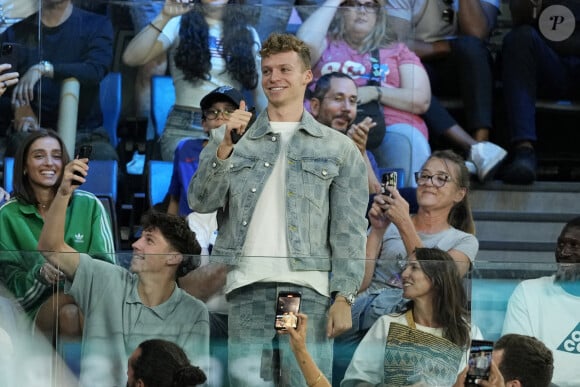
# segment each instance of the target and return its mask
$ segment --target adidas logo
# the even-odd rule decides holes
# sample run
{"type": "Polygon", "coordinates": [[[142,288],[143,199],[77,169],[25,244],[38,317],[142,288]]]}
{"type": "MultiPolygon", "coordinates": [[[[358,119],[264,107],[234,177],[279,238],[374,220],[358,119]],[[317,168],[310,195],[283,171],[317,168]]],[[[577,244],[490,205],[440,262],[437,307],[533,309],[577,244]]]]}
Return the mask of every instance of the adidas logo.
{"type": "Polygon", "coordinates": [[[84,235],[80,233],[76,233],[74,236],[74,242],[77,243],[84,243],[84,235]]]}
{"type": "Polygon", "coordinates": [[[556,350],[562,351],[573,354],[580,354],[580,322],[564,340],[556,350]]]}

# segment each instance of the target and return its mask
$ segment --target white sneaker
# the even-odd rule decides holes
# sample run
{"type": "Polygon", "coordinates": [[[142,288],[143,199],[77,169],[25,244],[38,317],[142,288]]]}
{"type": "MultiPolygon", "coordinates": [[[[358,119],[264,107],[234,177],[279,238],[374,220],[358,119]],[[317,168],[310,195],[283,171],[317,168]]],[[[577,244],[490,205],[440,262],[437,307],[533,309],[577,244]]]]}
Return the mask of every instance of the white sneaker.
{"type": "Polygon", "coordinates": [[[135,151],[132,160],[128,162],[126,166],[126,170],[128,174],[137,175],[139,175],[143,174],[144,167],[145,163],[145,154],[139,154],[138,151],[135,151]]]}
{"type": "Polygon", "coordinates": [[[507,151],[497,145],[490,142],[484,141],[485,142],[480,142],[471,146],[469,161],[473,162],[477,169],[477,174],[480,181],[482,182],[493,177],[494,172],[501,162],[507,155],[507,151]]]}

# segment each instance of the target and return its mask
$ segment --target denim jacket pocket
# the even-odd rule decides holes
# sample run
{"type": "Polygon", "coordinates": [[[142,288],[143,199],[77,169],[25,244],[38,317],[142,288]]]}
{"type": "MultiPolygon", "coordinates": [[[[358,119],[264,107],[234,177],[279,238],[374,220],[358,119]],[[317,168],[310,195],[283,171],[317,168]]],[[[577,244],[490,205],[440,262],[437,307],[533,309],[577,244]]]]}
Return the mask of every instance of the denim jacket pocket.
{"type": "Polygon", "coordinates": [[[304,187],[304,194],[307,199],[319,208],[328,200],[328,189],[334,178],[339,175],[339,166],[332,159],[311,159],[309,160],[302,160],[302,164],[304,187]]]}
{"type": "Polygon", "coordinates": [[[245,192],[247,184],[255,184],[255,181],[252,181],[252,177],[253,175],[251,171],[253,170],[257,160],[248,158],[240,157],[235,157],[232,161],[230,168],[230,190],[233,197],[245,192]]]}

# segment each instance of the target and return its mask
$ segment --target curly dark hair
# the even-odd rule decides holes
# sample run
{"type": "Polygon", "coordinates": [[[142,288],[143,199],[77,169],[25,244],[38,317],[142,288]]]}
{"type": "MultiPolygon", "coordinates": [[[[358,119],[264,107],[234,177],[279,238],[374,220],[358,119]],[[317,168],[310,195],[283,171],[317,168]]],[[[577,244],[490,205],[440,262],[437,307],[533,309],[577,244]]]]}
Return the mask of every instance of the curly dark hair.
{"type": "Polygon", "coordinates": [[[200,385],[206,381],[206,375],[200,368],[191,364],[184,351],[177,345],[169,341],[158,339],[153,339],[142,342],[139,346],[141,353],[132,365],[134,372],[134,377],[136,380],[141,379],[146,386],[169,387],[184,387],[200,385]]]}
{"type": "MultiPolygon", "coordinates": [[[[224,13],[223,22],[222,55],[226,63],[226,71],[246,89],[256,89],[258,82],[258,71],[252,50],[255,43],[253,34],[248,28],[246,23],[240,22],[247,19],[241,7],[231,0],[224,13]]],[[[176,66],[182,70],[186,80],[191,81],[210,79],[211,63],[211,56],[209,48],[209,27],[204,15],[204,5],[196,4],[190,11],[182,16],[179,33],[180,41],[174,58],[176,66]]]]}
{"type": "Polygon", "coordinates": [[[199,266],[199,256],[201,253],[201,248],[196,238],[196,234],[189,227],[186,220],[182,217],[152,210],[143,215],[141,222],[144,231],[159,230],[168,243],[177,251],[183,255],[183,259],[176,272],[176,277],[182,277],[199,266]]]}

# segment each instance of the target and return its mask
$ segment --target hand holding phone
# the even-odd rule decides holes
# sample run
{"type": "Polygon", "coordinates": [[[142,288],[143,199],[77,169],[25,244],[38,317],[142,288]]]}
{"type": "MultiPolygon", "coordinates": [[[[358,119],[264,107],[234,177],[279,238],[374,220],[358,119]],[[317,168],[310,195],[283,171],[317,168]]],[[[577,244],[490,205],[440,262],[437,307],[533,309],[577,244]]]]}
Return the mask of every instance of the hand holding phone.
{"type": "Polygon", "coordinates": [[[275,330],[287,330],[288,327],[296,328],[298,320],[297,316],[300,310],[301,296],[300,292],[280,292],[277,299],[275,323],[275,330]]]}
{"type": "MultiPolygon", "coordinates": [[[[77,157],[77,159],[89,159],[91,155],[92,151],[92,146],[90,145],[84,145],[80,147],[79,153],[77,157]]],[[[82,183],[76,180],[72,180],[71,184],[74,185],[81,185],[82,183]]],[[[84,177],[80,172],[76,171],[73,173],[76,175],[84,178],[84,177]]]]}
{"type": "Polygon", "coordinates": [[[476,386],[476,380],[488,380],[490,373],[491,359],[493,348],[493,342],[485,340],[472,340],[468,364],[468,370],[465,382],[465,386],[476,386]]]}
{"type": "Polygon", "coordinates": [[[386,187],[391,187],[396,188],[397,186],[397,182],[398,176],[396,171],[391,171],[393,172],[387,172],[382,175],[381,192],[384,196],[385,195],[392,197],[392,195],[386,187]]]}

